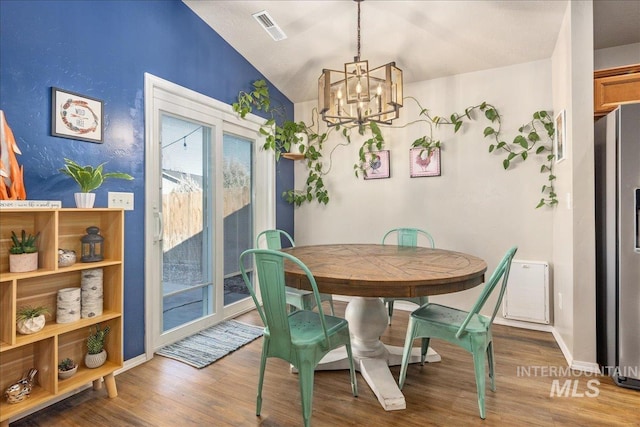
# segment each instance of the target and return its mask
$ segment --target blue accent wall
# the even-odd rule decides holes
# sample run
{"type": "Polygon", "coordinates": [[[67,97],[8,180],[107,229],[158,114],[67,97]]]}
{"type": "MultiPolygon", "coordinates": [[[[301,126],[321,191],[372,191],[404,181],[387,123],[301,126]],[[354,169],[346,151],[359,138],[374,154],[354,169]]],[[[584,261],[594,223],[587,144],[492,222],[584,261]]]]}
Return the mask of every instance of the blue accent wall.
{"type": "MultiPolygon", "coordinates": [[[[25,184],[29,200],[62,200],[63,207],[74,207],[73,194],[77,189],[75,182],[57,172],[66,156],[82,164],[107,163],[105,171],[127,172],[135,177],[134,181],[108,180],[96,193],[96,206],[107,206],[107,191],[134,192],[135,210],[126,212],[125,265],[124,356],[126,360],[144,353],[144,219],[145,191],[144,72],[149,73],[229,104],[235,100],[239,90],[249,89],[252,81],[265,77],[179,0],[141,1],[23,1],[1,0],[0,5],[0,108],[4,111],[22,154],[18,160],[25,170],[25,184]],[[51,136],[51,87],[56,87],[104,100],[104,144],[98,144],[51,136]]],[[[290,161],[282,161],[277,167],[277,227],[293,231],[293,208],[280,198],[281,191],[293,187],[293,167],[290,161]]],[[[272,98],[286,107],[292,118],[293,104],[269,82],[272,98]]]]}

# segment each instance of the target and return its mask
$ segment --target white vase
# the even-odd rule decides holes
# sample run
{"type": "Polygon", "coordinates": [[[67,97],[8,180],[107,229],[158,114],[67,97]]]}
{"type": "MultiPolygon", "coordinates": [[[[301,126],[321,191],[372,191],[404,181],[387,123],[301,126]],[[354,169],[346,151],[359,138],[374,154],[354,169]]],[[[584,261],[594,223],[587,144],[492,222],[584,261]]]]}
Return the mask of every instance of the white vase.
{"type": "Polygon", "coordinates": [[[297,142],[291,145],[289,152],[292,154],[302,154],[301,150],[300,145],[304,145],[305,147],[305,152],[308,145],[308,139],[306,134],[304,133],[298,133],[294,135],[300,139],[298,142],[297,142]]]}
{"type": "Polygon", "coordinates": [[[81,274],[81,318],[89,318],[102,315],[103,311],[103,271],[100,267],[96,269],[84,270],[81,274]]]}
{"type": "Polygon", "coordinates": [[[74,196],[77,208],[93,208],[95,200],[95,193],[74,193],[74,196]]]}
{"type": "Polygon", "coordinates": [[[16,322],[17,331],[22,334],[30,334],[38,332],[44,328],[45,324],[45,315],[41,315],[31,318],[21,319],[16,322]]]}
{"type": "Polygon", "coordinates": [[[64,288],[59,290],[57,294],[57,300],[56,323],[68,323],[80,320],[81,316],[81,288],[64,288]]]}
{"type": "Polygon", "coordinates": [[[102,366],[106,362],[107,358],[107,352],[103,349],[101,353],[95,354],[90,354],[88,352],[85,356],[85,365],[89,368],[96,368],[102,366]]]}
{"type": "Polygon", "coordinates": [[[38,254],[36,251],[35,253],[13,254],[9,254],[9,271],[13,273],[14,272],[26,272],[33,271],[37,270],[38,266],[38,254]]]}

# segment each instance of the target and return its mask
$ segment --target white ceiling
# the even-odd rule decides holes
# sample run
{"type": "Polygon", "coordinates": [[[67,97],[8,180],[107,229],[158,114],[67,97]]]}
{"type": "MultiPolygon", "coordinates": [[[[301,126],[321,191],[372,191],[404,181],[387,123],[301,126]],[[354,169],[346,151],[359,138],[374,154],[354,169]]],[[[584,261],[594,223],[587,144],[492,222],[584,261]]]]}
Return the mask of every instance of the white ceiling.
{"type": "MultiPolygon", "coordinates": [[[[368,0],[361,3],[361,57],[368,60],[371,68],[393,61],[403,70],[406,83],[543,59],[551,56],[567,4],[566,0],[510,0],[492,1],[480,0],[418,1],[368,0]]],[[[323,68],[341,70],[346,62],[351,62],[357,51],[357,4],[351,0],[318,1],[314,0],[283,1],[205,0],[182,0],[188,6],[263,74],[294,103],[317,99],[317,80],[323,68]],[[287,36],[285,40],[275,42],[251,15],[265,9],[287,36]]],[[[640,0],[595,0],[594,5],[594,47],[601,48],[640,42],[640,0]]]]}

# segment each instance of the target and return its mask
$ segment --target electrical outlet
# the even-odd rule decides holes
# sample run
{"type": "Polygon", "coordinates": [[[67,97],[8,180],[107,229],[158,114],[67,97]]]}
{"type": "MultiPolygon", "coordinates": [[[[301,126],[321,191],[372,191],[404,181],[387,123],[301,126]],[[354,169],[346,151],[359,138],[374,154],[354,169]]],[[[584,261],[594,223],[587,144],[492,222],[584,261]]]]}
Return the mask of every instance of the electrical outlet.
{"type": "Polygon", "coordinates": [[[558,293],[558,307],[561,311],[563,308],[563,304],[562,293],[558,293]]]}
{"type": "Polygon", "coordinates": [[[108,208],[124,208],[124,210],[134,210],[134,193],[124,192],[108,192],[108,208]]]}

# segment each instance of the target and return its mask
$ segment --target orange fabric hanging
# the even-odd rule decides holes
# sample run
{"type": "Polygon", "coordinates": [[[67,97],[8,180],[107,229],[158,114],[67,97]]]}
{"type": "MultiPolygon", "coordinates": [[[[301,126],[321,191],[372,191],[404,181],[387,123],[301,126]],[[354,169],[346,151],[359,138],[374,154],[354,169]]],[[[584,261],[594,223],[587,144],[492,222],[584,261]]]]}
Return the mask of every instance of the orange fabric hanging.
{"type": "Polygon", "coordinates": [[[26,200],[26,190],[24,186],[24,168],[18,164],[16,154],[22,154],[17,145],[13,133],[8,124],[5,118],[4,112],[0,109],[0,200],[26,200]]]}

